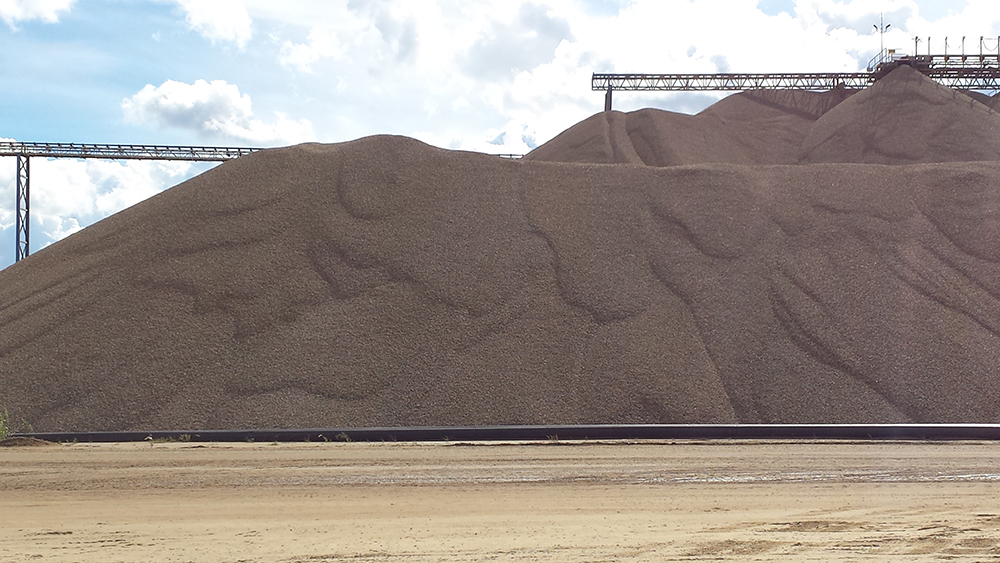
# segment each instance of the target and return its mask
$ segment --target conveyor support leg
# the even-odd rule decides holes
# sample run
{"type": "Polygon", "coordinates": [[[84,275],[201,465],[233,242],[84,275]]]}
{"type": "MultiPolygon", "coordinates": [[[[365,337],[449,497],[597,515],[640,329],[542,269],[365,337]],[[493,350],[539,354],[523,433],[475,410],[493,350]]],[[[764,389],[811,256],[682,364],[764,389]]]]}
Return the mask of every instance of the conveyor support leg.
{"type": "Polygon", "coordinates": [[[24,155],[17,155],[16,204],[15,263],[30,254],[29,239],[30,224],[29,217],[30,187],[30,178],[29,157],[24,155]]]}

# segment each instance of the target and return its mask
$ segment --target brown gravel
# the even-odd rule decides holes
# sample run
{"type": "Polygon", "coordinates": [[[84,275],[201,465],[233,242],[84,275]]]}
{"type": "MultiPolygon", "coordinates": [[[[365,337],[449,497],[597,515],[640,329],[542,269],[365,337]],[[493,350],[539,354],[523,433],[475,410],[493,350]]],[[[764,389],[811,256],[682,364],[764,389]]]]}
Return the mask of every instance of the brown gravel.
{"type": "Polygon", "coordinates": [[[27,447],[50,446],[56,445],[57,444],[36,438],[16,436],[17,437],[10,437],[0,440],[0,447],[27,447]]]}
{"type": "Polygon", "coordinates": [[[802,162],[839,162],[887,164],[992,160],[1000,160],[1000,115],[973,97],[940,85],[908,66],[902,66],[869,88],[834,108],[815,123],[802,145],[802,162]]]}
{"type": "Polygon", "coordinates": [[[579,123],[527,155],[526,159],[556,162],[624,163],[658,166],[715,163],[758,165],[810,163],[820,162],[890,164],[1000,160],[1000,115],[993,110],[1000,100],[977,92],[964,93],[944,87],[909,67],[902,65],[870,88],[853,96],[851,92],[752,91],[730,96],[694,116],[647,108],[626,114],[614,111],[597,114],[579,123]]]}
{"type": "Polygon", "coordinates": [[[728,422],[996,422],[1000,413],[1000,161],[891,166],[845,163],[762,166],[799,161],[802,142],[829,133],[807,156],[819,160],[843,159],[864,130],[849,120],[879,107],[902,120],[919,114],[928,127],[900,126],[895,131],[926,134],[906,142],[905,163],[935,155],[979,161],[993,154],[995,114],[968,96],[958,97],[904,71],[834,107],[830,94],[731,97],[689,120],[691,126],[672,136],[677,118],[651,111],[601,114],[583,122],[521,161],[436,149],[410,139],[382,136],[336,145],[307,145],[266,151],[226,164],[84,230],[0,272],[0,406],[41,430],[79,430],[548,423],[728,422]],[[581,159],[630,165],[542,162],[548,150],[581,159]],[[946,123],[964,123],[966,137],[938,146],[946,123]],[[573,136],[604,123],[613,134],[573,136]],[[905,101],[903,110],[879,102],[879,95],[905,101]],[[686,141],[701,126],[705,140],[686,141]]]}
{"type": "Polygon", "coordinates": [[[557,162],[622,163],[664,166],[717,163],[753,165],[794,164],[800,160],[801,145],[818,119],[851,95],[850,91],[813,92],[795,91],[755,91],[729,96],[694,116],[649,108],[627,113],[615,111],[599,113],[575,125],[552,140],[526,155],[526,160],[557,162]]]}

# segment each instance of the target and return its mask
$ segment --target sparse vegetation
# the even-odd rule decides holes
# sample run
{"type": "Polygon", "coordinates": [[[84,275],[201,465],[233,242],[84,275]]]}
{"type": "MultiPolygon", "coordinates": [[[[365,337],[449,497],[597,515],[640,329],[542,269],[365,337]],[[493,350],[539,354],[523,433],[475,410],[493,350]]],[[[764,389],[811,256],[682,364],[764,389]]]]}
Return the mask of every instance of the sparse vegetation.
{"type": "Polygon", "coordinates": [[[154,439],[147,438],[147,440],[157,443],[184,442],[184,443],[192,441],[190,434],[181,434],[174,436],[167,436],[154,439]]]}
{"type": "Polygon", "coordinates": [[[6,409],[0,409],[0,440],[6,439],[6,438],[15,433],[27,432],[29,433],[33,432],[32,426],[22,419],[18,421],[13,420],[6,409]]]}
{"type": "Polygon", "coordinates": [[[351,442],[351,440],[349,436],[345,433],[343,432],[339,432],[334,438],[335,441],[340,442],[351,442]]]}

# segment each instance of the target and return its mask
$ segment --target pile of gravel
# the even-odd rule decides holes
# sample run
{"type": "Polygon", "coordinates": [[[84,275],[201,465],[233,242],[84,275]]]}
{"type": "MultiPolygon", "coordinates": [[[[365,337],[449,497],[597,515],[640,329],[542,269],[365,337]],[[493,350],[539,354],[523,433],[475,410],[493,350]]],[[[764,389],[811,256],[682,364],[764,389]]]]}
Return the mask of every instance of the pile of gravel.
{"type": "Polygon", "coordinates": [[[799,164],[824,162],[837,163],[905,164],[927,162],[1000,161],[1000,115],[992,109],[1000,100],[974,92],[960,92],[944,87],[908,66],[901,66],[866,90],[856,94],[843,90],[826,92],[776,91],[753,91],[730,96],[694,116],[647,108],[630,113],[604,112],[579,123],[527,155],[526,159],[554,162],[626,163],[660,166],[718,163],[753,165],[799,164]]]}
{"type": "Polygon", "coordinates": [[[995,113],[966,95],[942,91],[928,80],[897,71],[870,90],[839,101],[830,94],[759,94],[729,98],[681,125],[650,112],[600,114],[566,132],[521,161],[436,149],[408,138],[379,136],[336,145],[307,145],[264,151],[232,161],[81,231],[0,272],[0,406],[38,431],[572,423],[995,422],[1000,412],[1000,164],[995,156],[995,113]],[[909,149],[898,161],[949,160],[943,163],[889,166],[837,161],[883,162],[885,144],[909,149]],[[871,136],[872,126],[910,137],[905,146],[890,134],[855,157],[854,144],[871,136]],[[545,153],[581,160],[630,164],[544,162],[545,153]],[[938,141],[953,123],[966,128],[942,147],[938,141]],[[572,136],[604,123],[607,133],[572,136]],[[905,121],[915,112],[928,127],[905,121]],[[686,144],[703,127],[703,140],[686,144]]]}

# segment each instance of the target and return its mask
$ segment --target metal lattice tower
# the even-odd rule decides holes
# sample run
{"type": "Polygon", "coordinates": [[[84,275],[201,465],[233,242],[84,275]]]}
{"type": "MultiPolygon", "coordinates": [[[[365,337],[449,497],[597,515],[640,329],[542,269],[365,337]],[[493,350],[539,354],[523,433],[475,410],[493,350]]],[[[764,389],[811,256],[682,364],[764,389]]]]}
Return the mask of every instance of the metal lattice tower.
{"type": "Polygon", "coordinates": [[[120,160],[227,161],[261,150],[260,148],[238,147],[185,146],[101,144],[47,143],[0,142],[0,156],[13,156],[17,159],[15,262],[27,257],[30,252],[30,157],[89,159],[90,158],[120,160]]]}
{"type": "Polygon", "coordinates": [[[29,214],[30,188],[30,159],[26,156],[17,155],[16,200],[16,228],[15,239],[16,243],[15,256],[15,263],[29,254],[29,233],[30,229],[29,214]]]}

